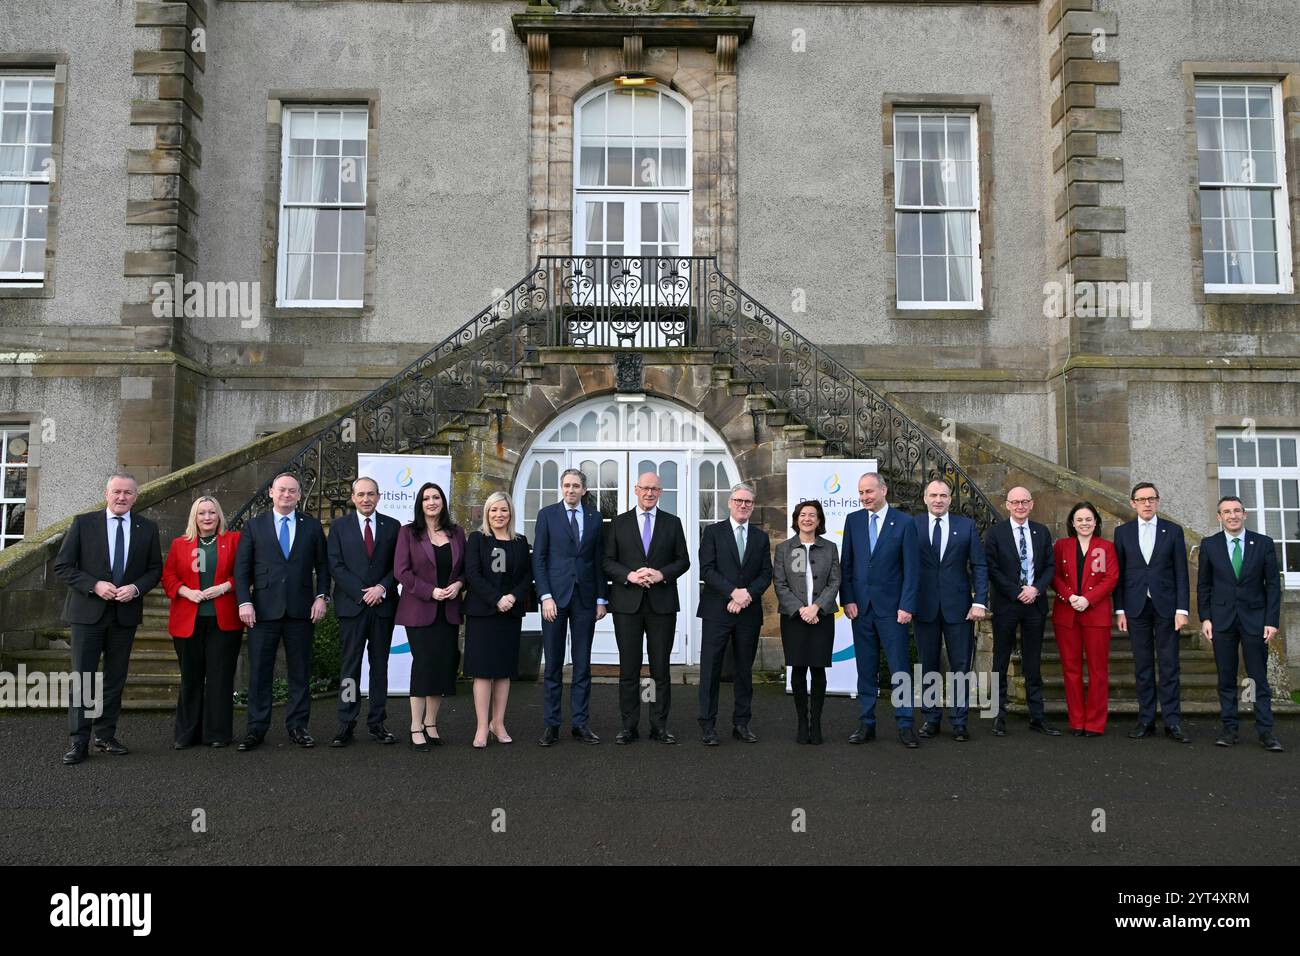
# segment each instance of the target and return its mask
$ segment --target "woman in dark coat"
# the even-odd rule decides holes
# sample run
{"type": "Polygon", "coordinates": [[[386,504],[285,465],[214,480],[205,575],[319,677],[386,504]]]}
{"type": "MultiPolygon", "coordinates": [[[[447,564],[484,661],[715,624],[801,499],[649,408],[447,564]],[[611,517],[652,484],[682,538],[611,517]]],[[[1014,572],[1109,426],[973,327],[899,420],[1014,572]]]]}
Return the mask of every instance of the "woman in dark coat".
{"type": "Polygon", "coordinates": [[[466,541],[463,530],[452,522],[442,488],[429,481],[417,493],[414,520],[399,533],[394,562],[394,575],[403,587],[394,622],[406,628],[412,655],[410,690],[411,722],[411,748],[426,752],[432,744],[442,744],[436,728],[440,697],[454,694],[459,660],[458,632],[462,614],[466,541]]]}
{"type": "Polygon", "coordinates": [[[520,633],[532,586],[530,549],[526,537],[513,533],[513,514],[509,496],[496,491],[485,502],[482,528],[468,536],[466,559],[466,575],[469,591],[465,606],[466,624],[464,674],[474,679],[473,692],[478,726],[472,746],[484,749],[490,737],[503,744],[513,742],[503,727],[511,680],[518,676],[520,633]]]}
{"type": "Polygon", "coordinates": [[[792,670],[791,679],[797,718],[796,742],[818,744],[823,742],[821,720],[826,684],[826,667],[831,667],[840,577],[839,555],[835,544],[825,537],[825,518],[819,501],[811,500],[796,504],[791,527],[798,533],[777,545],[773,567],[773,577],[781,623],[781,634],[786,663],[792,670]],[[811,713],[809,709],[808,677],[811,669],[811,713]]]}

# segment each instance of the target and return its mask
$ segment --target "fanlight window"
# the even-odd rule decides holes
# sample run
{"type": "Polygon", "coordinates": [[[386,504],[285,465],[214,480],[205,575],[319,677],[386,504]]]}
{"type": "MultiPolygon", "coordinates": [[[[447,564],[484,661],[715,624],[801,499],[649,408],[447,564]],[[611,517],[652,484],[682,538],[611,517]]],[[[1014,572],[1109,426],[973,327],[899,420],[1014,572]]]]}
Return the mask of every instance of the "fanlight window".
{"type": "Polygon", "coordinates": [[[644,188],[684,188],[688,186],[686,109],[676,99],[659,91],[610,89],[585,102],[580,110],[581,140],[579,185],[595,187],[644,188]]]}
{"type": "Polygon", "coordinates": [[[556,426],[546,436],[545,441],[557,443],[653,443],[696,444],[710,441],[693,419],[693,414],[682,410],[635,404],[612,403],[597,410],[590,410],[556,426]]]}

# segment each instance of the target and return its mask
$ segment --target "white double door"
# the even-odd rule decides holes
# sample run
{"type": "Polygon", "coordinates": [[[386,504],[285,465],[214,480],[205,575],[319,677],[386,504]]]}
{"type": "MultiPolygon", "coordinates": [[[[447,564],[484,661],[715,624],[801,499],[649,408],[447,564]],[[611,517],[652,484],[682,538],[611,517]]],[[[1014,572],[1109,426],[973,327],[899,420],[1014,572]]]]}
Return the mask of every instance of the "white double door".
{"type": "MultiPolygon", "coordinates": [[[[609,519],[636,506],[635,484],[639,475],[650,470],[658,474],[663,489],[658,506],[682,520],[692,568],[677,580],[679,606],[671,662],[684,665],[696,657],[693,641],[697,632],[695,615],[698,591],[697,542],[697,518],[691,505],[693,499],[690,477],[690,456],[684,451],[634,451],[575,447],[568,453],[571,467],[580,468],[588,477],[588,492],[605,522],[605,536],[611,534],[609,519]]],[[[611,613],[596,624],[591,662],[601,664],[616,664],[620,661],[611,613]]],[[[643,650],[643,661],[648,661],[643,650]]]]}

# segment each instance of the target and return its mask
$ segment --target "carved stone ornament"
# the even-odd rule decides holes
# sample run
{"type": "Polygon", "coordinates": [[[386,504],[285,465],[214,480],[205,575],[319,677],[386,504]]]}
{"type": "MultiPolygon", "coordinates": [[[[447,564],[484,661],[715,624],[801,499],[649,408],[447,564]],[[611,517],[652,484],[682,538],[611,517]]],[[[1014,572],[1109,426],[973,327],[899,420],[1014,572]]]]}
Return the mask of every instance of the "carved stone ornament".
{"type": "Polygon", "coordinates": [[[644,357],[642,353],[636,352],[618,352],[615,356],[616,378],[616,392],[621,393],[644,393],[644,357]]]}

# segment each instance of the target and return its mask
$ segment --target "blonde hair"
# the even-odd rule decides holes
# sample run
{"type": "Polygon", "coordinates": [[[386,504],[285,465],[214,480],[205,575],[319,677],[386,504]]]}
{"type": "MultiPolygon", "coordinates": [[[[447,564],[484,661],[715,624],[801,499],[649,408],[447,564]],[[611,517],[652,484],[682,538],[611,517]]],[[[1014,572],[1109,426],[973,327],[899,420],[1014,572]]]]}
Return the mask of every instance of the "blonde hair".
{"type": "Polygon", "coordinates": [[[186,540],[195,541],[198,537],[197,512],[202,503],[211,503],[217,511],[218,523],[216,531],[218,535],[225,533],[227,529],[224,513],[218,501],[210,496],[201,496],[192,503],[184,536],[186,540]]]}
{"type": "MultiPolygon", "coordinates": [[[[483,506],[483,515],[480,530],[486,537],[493,537],[494,533],[490,526],[488,517],[491,507],[498,502],[505,502],[510,510],[510,517],[512,524],[514,519],[513,506],[510,497],[506,493],[498,491],[488,496],[483,506]]],[[[508,530],[513,534],[513,528],[508,526],[508,530]]]]}

